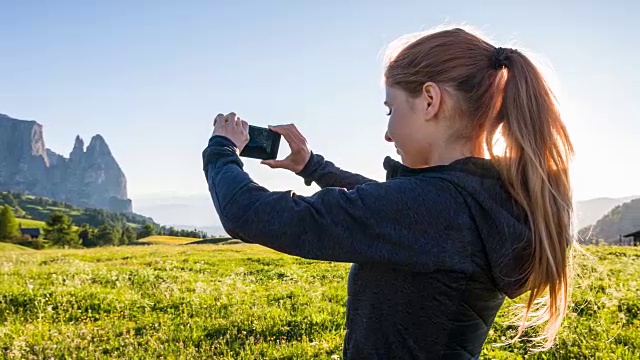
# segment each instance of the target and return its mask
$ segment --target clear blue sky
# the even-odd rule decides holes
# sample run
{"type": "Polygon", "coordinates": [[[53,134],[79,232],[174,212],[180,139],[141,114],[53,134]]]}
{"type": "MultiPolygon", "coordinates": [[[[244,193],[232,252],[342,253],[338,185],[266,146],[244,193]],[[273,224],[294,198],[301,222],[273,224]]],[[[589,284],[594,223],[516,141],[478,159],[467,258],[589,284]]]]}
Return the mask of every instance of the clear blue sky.
{"type": "MultiPolygon", "coordinates": [[[[637,106],[640,95],[640,46],[639,3],[635,1],[538,1],[533,3],[513,1],[161,1],[0,1],[0,112],[17,118],[37,120],[44,125],[46,146],[68,156],[77,133],[87,141],[95,133],[103,134],[128,178],[131,198],[155,194],[190,194],[207,192],[199,156],[210,134],[212,118],[219,112],[235,111],[254,125],[296,122],[315,150],[344,168],[383,179],[382,158],[394,154],[392,145],[383,142],[386,122],[379,52],[388,42],[405,33],[431,28],[444,22],[465,23],[481,28],[501,45],[513,42],[542,56],[553,65],[568,125],[577,149],[573,172],[576,199],[639,194],[640,121],[637,106]]],[[[317,188],[306,188],[297,177],[282,170],[271,170],[247,159],[246,168],[258,182],[274,190],[292,189],[308,195],[317,188]]],[[[281,157],[286,154],[286,145],[281,148],[281,157]]]]}

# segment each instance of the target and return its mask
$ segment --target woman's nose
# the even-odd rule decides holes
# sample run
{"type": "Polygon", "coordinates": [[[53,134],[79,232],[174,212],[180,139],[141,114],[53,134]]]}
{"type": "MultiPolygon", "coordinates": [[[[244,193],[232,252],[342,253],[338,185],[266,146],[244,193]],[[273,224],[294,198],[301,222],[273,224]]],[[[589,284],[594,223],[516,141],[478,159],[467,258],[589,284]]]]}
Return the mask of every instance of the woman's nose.
{"type": "Polygon", "coordinates": [[[386,132],[385,133],[385,140],[388,142],[393,142],[393,140],[389,135],[388,131],[386,132]]]}

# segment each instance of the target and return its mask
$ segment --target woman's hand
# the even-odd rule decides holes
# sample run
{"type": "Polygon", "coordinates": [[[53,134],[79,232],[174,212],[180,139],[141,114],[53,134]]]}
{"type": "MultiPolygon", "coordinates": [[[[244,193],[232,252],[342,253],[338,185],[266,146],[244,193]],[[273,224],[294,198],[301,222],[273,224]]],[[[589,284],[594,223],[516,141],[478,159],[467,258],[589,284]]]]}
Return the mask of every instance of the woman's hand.
{"type": "Polygon", "coordinates": [[[307,163],[311,155],[311,151],[309,148],[307,141],[294,124],[290,124],[288,125],[269,126],[269,129],[282,135],[287,142],[291,150],[291,154],[282,160],[264,160],[260,162],[272,168],[280,168],[289,170],[295,173],[300,172],[307,163]]]}
{"type": "Polygon", "coordinates": [[[239,118],[235,113],[232,112],[226,115],[218,114],[214,121],[214,128],[212,136],[217,135],[225,136],[235,143],[238,149],[238,153],[242,152],[249,140],[248,128],[249,126],[247,122],[239,118]]]}

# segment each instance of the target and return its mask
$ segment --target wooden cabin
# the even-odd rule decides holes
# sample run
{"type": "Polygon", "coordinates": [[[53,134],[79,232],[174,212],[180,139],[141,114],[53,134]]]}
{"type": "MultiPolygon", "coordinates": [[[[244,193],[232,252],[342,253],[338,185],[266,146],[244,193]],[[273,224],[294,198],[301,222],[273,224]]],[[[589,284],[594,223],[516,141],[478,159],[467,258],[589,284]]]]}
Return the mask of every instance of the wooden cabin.
{"type": "Polygon", "coordinates": [[[30,237],[32,239],[38,239],[41,235],[41,229],[39,228],[21,228],[19,229],[22,235],[26,235],[30,237]]]}
{"type": "Polygon", "coordinates": [[[624,238],[631,238],[632,240],[632,245],[635,246],[640,246],[640,230],[636,231],[626,235],[623,235],[624,238]]]}

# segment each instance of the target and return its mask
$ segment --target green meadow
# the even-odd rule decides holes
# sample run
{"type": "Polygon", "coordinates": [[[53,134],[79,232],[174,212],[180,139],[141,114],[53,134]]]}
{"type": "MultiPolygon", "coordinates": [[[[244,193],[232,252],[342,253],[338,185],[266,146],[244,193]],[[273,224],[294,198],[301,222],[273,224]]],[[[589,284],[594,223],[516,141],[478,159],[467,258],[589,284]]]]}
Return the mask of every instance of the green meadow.
{"type": "Polygon", "coordinates": [[[17,218],[19,219],[16,219],[19,224],[21,228],[40,228],[40,229],[44,228],[46,224],[45,223],[44,221],[35,220],[22,218],[17,218]]]}
{"type": "MultiPolygon", "coordinates": [[[[312,261],[280,254],[257,245],[156,245],[67,250],[52,249],[37,251],[8,247],[0,247],[0,358],[27,359],[340,359],[343,338],[348,264],[312,261]]],[[[526,357],[533,359],[640,359],[640,248],[618,247],[586,247],[591,256],[579,256],[571,311],[564,324],[557,345],[549,351],[526,357]]],[[[526,352],[526,342],[499,347],[493,345],[511,339],[514,328],[503,323],[506,313],[504,307],[492,329],[482,354],[483,359],[522,359],[526,352]]],[[[180,240],[165,238],[153,242],[182,244],[180,240]]]]}

